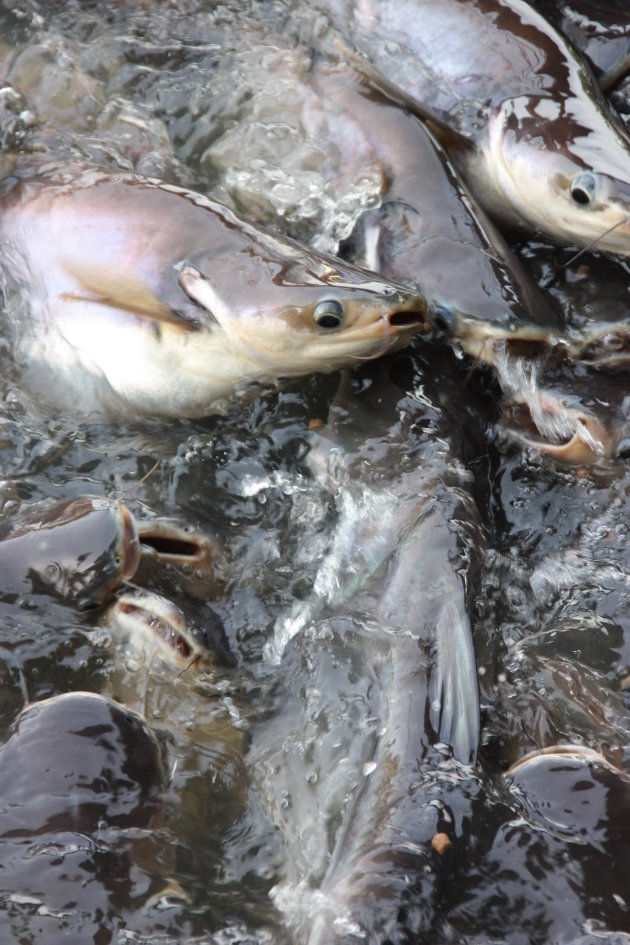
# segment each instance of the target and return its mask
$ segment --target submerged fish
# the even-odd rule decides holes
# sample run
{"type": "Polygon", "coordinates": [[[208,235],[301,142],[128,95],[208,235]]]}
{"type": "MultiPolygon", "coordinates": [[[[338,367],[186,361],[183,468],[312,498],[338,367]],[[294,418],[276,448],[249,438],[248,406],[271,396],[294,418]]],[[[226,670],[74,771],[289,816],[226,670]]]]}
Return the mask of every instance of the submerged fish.
{"type": "MultiPolygon", "coordinates": [[[[395,361],[391,379],[376,371],[358,381],[359,393],[342,390],[312,457],[313,469],[324,467],[337,502],[338,519],[328,552],[321,560],[310,597],[279,622],[267,653],[285,662],[304,650],[300,665],[314,675],[297,677],[298,704],[305,715],[305,732],[291,734],[301,709],[294,709],[289,695],[290,719],[277,719],[282,747],[265,752],[259,743],[253,751],[262,792],[288,798],[286,812],[270,797],[271,816],[288,834],[287,880],[275,889],[275,900],[310,944],[383,940],[394,927],[412,889],[423,903],[432,901],[432,839],[439,829],[444,793],[462,791],[476,757],[480,729],[478,684],[469,613],[480,536],[474,503],[466,487],[467,476],[442,439],[447,415],[426,396],[421,405],[392,381],[405,368],[395,361]],[[309,926],[292,901],[316,886],[317,896],[305,905],[309,926]],[[299,790],[300,757],[313,787],[306,795],[299,790]],[[328,666],[338,693],[321,667],[328,666]],[[286,822],[296,816],[297,828],[286,822]]],[[[447,396],[448,382],[439,369],[416,381],[447,396]]],[[[427,930],[433,917],[428,904],[421,925],[427,930]]]]}
{"type": "MultiPolygon", "coordinates": [[[[0,749],[0,853],[4,867],[3,888],[7,901],[27,903],[36,916],[31,926],[34,935],[53,942],[61,934],[67,943],[79,943],[82,939],[110,941],[123,915],[138,911],[168,867],[153,854],[149,862],[145,847],[150,846],[163,810],[162,799],[168,776],[168,763],[162,747],[148,725],[145,718],[103,696],[78,690],[28,704],[13,723],[0,749]],[[134,905],[126,910],[128,900],[134,905]]],[[[13,939],[13,918],[3,909],[0,924],[5,941],[13,939]]]]}
{"type": "Polygon", "coordinates": [[[508,226],[540,233],[562,243],[574,243],[625,256],[630,255],[630,136],[607,104],[586,66],[563,36],[524,0],[368,0],[361,4],[344,4],[341,14],[337,3],[319,2],[335,23],[370,58],[349,54],[376,84],[417,110],[439,136],[473,192],[489,214],[508,226]]]}
{"type": "Polygon", "coordinates": [[[626,832],[627,815],[630,811],[630,776],[610,763],[600,753],[582,745],[558,745],[533,752],[520,759],[505,772],[504,779],[530,822],[569,842],[588,844],[598,851],[605,852],[617,862],[624,851],[627,856],[630,839],[626,832]]]}
{"type": "Polygon", "coordinates": [[[0,837],[15,836],[19,830],[25,838],[49,830],[87,831],[98,829],[101,818],[111,824],[145,826],[166,779],[162,752],[156,738],[140,715],[104,696],[88,692],[71,692],[27,705],[16,719],[9,738],[0,749],[2,760],[0,779],[0,837]]]}
{"type": "MultiPolygon", "coordinates": [[[[519,378],[515,371],[517,389],[512,396],[506,397],[502,404],[504,419],[502,427],[507,436],[525,447],[534,449],[565,463],[576,465],[604,465],[616,460],[627,460],[630,453],[630,407],[625,389],[620,385],[618,376],[582,367],[561,366],[537,376],[533,371],[519,378]]],[[[510,376],[509,370],[504,370],[504,377],[510,376]]]]}
{"type": "Polygon", "coordinates": [[[374,357],[407,340],[425,325],[426,302],[419,294],[382,280],[376,275],[282,239],[249,224],[223,206],[193,192],[129,174],[117,174],[82,165],[28,164],[2,185],[0,228],[4,274],[14,289],[8,309],[15,327],[17,359],[24,365],[27,383],[42,395],[77,409],[121,408],[164,416],[200,416],[223,409],[227,398],[254,382],[273,383],[279,378],[333,370],[358,360],[374,357]]]}

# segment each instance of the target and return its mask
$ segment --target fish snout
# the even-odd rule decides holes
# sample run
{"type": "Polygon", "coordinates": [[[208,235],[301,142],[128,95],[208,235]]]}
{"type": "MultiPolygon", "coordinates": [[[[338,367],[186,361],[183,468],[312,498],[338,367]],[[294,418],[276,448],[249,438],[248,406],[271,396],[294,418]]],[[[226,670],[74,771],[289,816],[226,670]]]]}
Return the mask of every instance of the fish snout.
{"type": "Polygon", "coordinates": [[[427,333],[431,330],[427,315],[427,301],[419,295],[401,296],[392,302],[384,317],[389,334],[402,335],[409,335],[417,333],[427,333]]]}

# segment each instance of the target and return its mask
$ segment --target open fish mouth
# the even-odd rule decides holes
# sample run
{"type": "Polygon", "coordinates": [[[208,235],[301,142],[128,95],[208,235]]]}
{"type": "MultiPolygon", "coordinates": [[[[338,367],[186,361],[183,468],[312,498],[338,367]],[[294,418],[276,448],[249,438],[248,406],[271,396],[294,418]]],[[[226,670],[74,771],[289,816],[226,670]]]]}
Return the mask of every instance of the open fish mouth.
{"type": "Polygon", "coordinates": [[[421,331],[429,331],[429,327],[426,320],[426,313],[415,311],[400,310],[389,313],[386,317],[387,326],[392,334],[409,333],[421,331]]]}
{"type": "Polygon", "coordinates": [[[140,553],[142,557],[156,559],[163,563],[186,569],[191,569],[207,566],[215,555],[216,549],[211,539],[203,534],[167,521],[158,520],[150,522],[137,522],[136,526],[140,545],[140,553]]]}
{"type": "Polygon", "coordinates": [[[597,417],[584,411],[566,407],[559,398],[545,398],[545,410],[551,421],[547,429],[542,431],[536,422],[528,403],[512,402],[503,406],[504,419],[503,429],[507,436],[516,441],[525,448],[530,448],[570,465],[591,465],[599,463],[611,456],[612,437],[597,417]],[[558,421],[554,429],[553,419],[558,421]]]}

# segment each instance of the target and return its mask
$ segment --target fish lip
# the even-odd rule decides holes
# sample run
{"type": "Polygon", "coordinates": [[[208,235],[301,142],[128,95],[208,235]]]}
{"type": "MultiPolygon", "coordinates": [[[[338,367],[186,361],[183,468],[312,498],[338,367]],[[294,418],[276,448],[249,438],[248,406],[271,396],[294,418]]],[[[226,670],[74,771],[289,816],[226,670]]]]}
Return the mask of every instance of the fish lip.
{"type": "Polygon", "coordinates": [[[422,331],[427,332],[431,329],[427,322],[426,315],[426,309],[422,312],[406,309],[394,309],[384,316],[389,333],[396,334],[416,333],[422,331]]]}
{"type": "Polygon", "coordinates": [[[122,570],[121,576],[123,581],[131,579],[137,570],[140,560],[140,541],[136,522],[132,514],[123,504],[120,505],[123,529],[121,548],[122,570]]]}
{"type": "Polygon", "coordinates": [[[554,440],[547,438],[536,428],[527,403],[512,403],[504,406],[503,410],[505,415],[510,414],[511,423],[505,422],[503,426],[506,434],[524,447],[533,449],[570,465],[594,465],[607,459],[610,452],[609,438],[604,428],[595,417],[581,410],[571,410],[567,411],[574,423],[573,431],[565,437],[554,440]],[[515,423],[524,428],[527,424],[534,429],[531,433],[518,429],[515,423]],[[515,408],[519,409],[520,415],[516,415],[515,408]]]}
{"type": "Polygon", "coordinates": [[[551,758],[591,762],[602,764],[610,768],[614,768],[600,753],[586,746],[578,744],[566,744],[562,745],[550,746],[529,752],[512,764],[508,770],[503,773],[503,779],[508,783],[515,774],[546,758],[551,758]]]}
{"type": "Polygon", "coordinates": [[[156,521],[138,522],[136,526],[139,538],[141,557],[149,557],[174,566],[196,568],[210,563],[217,550],[210,537],[162,519],[156,521]]]}

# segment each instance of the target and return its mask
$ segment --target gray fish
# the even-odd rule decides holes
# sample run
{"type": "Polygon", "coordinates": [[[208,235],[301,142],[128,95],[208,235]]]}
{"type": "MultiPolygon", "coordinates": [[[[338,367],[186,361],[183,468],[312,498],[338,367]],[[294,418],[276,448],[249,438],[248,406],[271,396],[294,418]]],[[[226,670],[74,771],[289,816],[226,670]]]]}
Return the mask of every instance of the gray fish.
{"type": "MultiPolygon", "coordinates": [[[[299,820],[317,818],[329,838],[330,851],[325,869],[311,852],[309,886],[318,880],[318,894],[306,939],[312,945],[335,942],[380,941],[396,919],[405,891],[417,878],[420,886],[432,884],[423,873],[437,854],[430,844],[438,828],[442,790],[458,791],[469,776],[477,753],[480,723],[477,674],[468,611],[481,537],[465,474],[440,436],[440,419],[426,438],[414,427],[422,408],[379,372],[378,380],[361,386],[363,397],[341,392],[312,458],[315,469],[325,467],[338,506],[338,520],[330,547],[318,568],[311,597],[277,625],[268,653],[278,658],[293,651],[305,634],[308,648],[329,649],[332,666],[343,666],[340,647],[351,662],[353,675],[361,675],[349,653],[359,648],[370,666],[372,728],[342,751],[346,763],[358,753],[363,763],[354,785],[345,790],[343,814],[328,808],[337,791],[332,778],[318,809],[307,810],[308,797],[292,797],[299,820]],[[317,626],[328,628],[318,640],[317,626]]],[[[313,695],[307,703],[306,718],[318,720],[322,742],[343,739],[331,721],[334,705],[324,714],[315,696],[326,685],[317,678],[299,688],[313,695]]],[[[291,880],[276,891],[276,901],[285,909],[297,889],[291,880]]],[[[295,851],[289,874],[305,882],[302,852],[295,851]]],[[[312,754],[326,747],[302,751],[310,769],[318,770],[312,754]]],[[[310,827],[304,840],[310,852],[318,847],[310,827]]],[[[280,762],[272,752],[266,765],[275,769],[280,762]]],[[[287,769],[294,764],[291,750],[285,748],[287,769]]],[[[428,888],[418,893],[423,902],[432,896],[428,888]]],[[[285,731],[282,745],[291,745],[293,739],[285,731]]],[[[439,412],[426,408],[433,421],[439,412]]],[[[325,661],[322,653],[313,663],[325,661]]]]}
{"type": "Polygon", "coordinates": [[[379,208],[364,212],[350,242],[353,259],[401,283],[420,286],[430,302],[429,317],[450,331],[466,352],[487,361],[494,360],[494,341],[504,339],[514,353],[521,347],[530,354],[536,342],[552,345],[560,327],[557,316],[496,229],[471,196],[438,141],[418,119],[392,104],[347,67],[328,68],[317,71],[314,82],[327,99],[368,131],[370,142],[382,161],[387,186],[379,208]]]}
{"type": "MultiPolygon", "coordinates": [[[[3,894],[8,902],[27,903],[34,916],[26,921],[36,936],[52,942],[62,936],[67,943],[111,938],[129,899],[136,913],[165,869],[163,862],[158,866],[154,854],[148,864],[147,853],[161,813],[168,765],[161,746],[143,717],[103,696],[78,690],[28,704],[10,727],[0,748],[0,851],[4,867],[3,894]]],[[[0,920],[4,939],[13,939],[14,922],[4,909],[0,920]]]]}
{"type": "Polygon", "coordinates": [[[587,67],[560,33],[523,0],[368,0],[360,4],[345,4],[341,13],[337,3],[320,3],[346,35],[370,58],[352,57],[376,84],[417,110],[440,137],[473,193],[489,214],[505,225],[550,237],[555,241],[589,247],[624,256],[630,255],[630,139],[621,122],[609,108],[587,67]]]}
{"type": "Polygon", "coordinates": [[[27,164],[2,185],[0,229],[4,273],[13,290],[9,307],[16,334],[16,356],[23,366],[26,382],[41,395],[77,410],[117,409],[173,417],[202,415],[223,410],[228,399],[254,382],[275,383],[277,379],[336,368],[384,353],[425,327],[426,301],[415,292],[396,286],[369,272],[279,238],[249,224],[218,203],[176,186],[84,165],[27,164]]]}
{"type": "Polygon", "coordinates": [[[114,499],[88,495],[60,501],[38,503],[21,511],[0,525],[0,593],[6,598],[43,594],[49,594],[83,607],[99,605],[132,578],[150,579],[151,567],[170,572],[172,582],[180,578],[184,585],[198,581],[207,590],[214,580],[210,561],[218,550],[218,545],[207,536],[173,522],[163,520],[137,521],[125,505],[114,499]]]}
{"type": "Polygon", "coordinates": [[[87,692],[71,692],[27,705],[15,721],[9,738],[0,749],[2,760],[0,779],[0,837],[15,836],[19,829],[25,837],[53,830],[96,830],[101,817],[118,826],[133,824],[146,825],[165,779],[164,763],[158,742],[141,716],[103,696],[87,692]]]}
{"type": "Polygon", "coordinates": [[[620,855],[619,838],[623,849],[629,845],[623,827],[627,822],[626,814],[630,811],[630,776],[613,765],[599,753],[582,745],[558,745],[530,753],[512,765],[504,775],[505,782],[530,821],[556,836],[575,843],[587,844],[615,855],[616,863],[620,855]]]}
{"type": "Polygon", "coordinates": [[[624,0],[600,0],[595,4],[587,0],[536,0],[533,4],[541,13],[555,23],[561,31],[588,62],[600,87],[606,92],[613,88],[630,69],[630,32],[628,28],[628,10],[624,0]]]}

